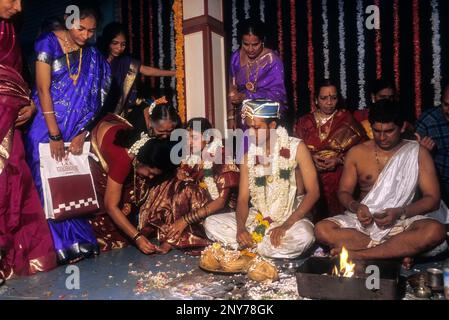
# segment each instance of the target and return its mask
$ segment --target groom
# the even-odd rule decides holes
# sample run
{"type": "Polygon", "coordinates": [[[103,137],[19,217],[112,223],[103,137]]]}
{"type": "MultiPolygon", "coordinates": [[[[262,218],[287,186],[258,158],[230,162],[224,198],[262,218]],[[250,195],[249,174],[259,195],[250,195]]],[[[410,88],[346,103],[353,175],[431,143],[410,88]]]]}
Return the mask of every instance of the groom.
{"type": "Polygon", "coordinates": [[[370,110],[369,119],[375,138],[353,148],[347,155],[338,193],[340,202],[347,208],[345,214],[327,219],[316,225],[315,234],[318,241],[331,247],[337,253],[343,246],[347,248],[352,259],[376,259],[409,258],[436,248],[442,248],[445,240],[445,230],[443,224],[424,215],[440,208],[440,191],[437,176],[432,158],[428,151],[415,142],[401,139],[401,130],[403,123],[398,105],[391,101],[383,100],[374,105],[370,110]],[[419,200],[413,201],[418,186],[423,196],[419,200]],[[358,185],[361,195],[355,199],[353,195],[358,185]]]}

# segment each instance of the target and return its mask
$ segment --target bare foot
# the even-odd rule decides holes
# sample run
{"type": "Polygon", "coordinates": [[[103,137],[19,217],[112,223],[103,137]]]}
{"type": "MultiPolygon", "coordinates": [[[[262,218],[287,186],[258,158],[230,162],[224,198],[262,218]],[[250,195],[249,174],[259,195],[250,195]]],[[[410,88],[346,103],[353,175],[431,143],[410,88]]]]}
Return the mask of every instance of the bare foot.
{"type": "Polygon", "coordinates": [[[414,259],[410,257],[405,257],[402,262],[402,265],[406,270],[410,270],[414,264],[414,259]]]}
{"type": "Polygon", "coordinates": [[[167,242],[163,242],[159,247],[161,255],[162,254],[167,254],[172,248],[172,246],[167,242]]]}

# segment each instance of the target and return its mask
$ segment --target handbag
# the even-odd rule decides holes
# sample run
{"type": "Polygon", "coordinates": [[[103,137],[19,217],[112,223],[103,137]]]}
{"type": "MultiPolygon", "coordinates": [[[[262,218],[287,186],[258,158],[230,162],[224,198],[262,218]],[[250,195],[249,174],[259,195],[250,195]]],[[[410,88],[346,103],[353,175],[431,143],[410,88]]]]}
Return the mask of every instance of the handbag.
{"type": "MultiPolygon", "coordinates": [[[[50,146],[48,143],[39,143],[40,168],[44,199],[44,208],[47,219],[52,219],[56,221],[61,221],[94,213],[99,210],[98,200],[89,164],[90,142],[85,142],[83,146],[83,151],[81,155],[77,156],[69,153],[65,160],[59,162],[51,157],[50,146]]],[[[71,143],[65,143],[65,147],[69,147],[71,143]]]]}

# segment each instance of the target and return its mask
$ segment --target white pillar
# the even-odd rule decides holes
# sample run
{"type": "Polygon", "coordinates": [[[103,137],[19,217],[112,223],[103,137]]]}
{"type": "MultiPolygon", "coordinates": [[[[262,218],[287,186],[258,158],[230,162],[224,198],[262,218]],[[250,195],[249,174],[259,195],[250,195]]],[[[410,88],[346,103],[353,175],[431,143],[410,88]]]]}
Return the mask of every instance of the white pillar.
{"type": "Polygon", "coordinates": [[[227,125],[226,121],[227,89],[226,74],[227,70],[226,63],[223,15],[223,0],[183,0],[183,6],[185,45],[185,87],[187,120],[196,117],[204,117],[209,119],[213,125],[223,133],[227,125]]]}

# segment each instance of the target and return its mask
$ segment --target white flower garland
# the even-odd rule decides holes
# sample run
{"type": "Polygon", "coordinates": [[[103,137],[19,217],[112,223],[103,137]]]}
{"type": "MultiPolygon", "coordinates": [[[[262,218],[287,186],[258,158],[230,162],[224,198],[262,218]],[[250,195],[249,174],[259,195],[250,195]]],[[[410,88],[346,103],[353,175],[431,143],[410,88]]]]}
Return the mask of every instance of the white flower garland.
{"type": "MultiPolygon", "coordinates": [[[[162,69],[164,68],[164,61],[165,57],[163,48],[164,42],[164,32],[162,16],[162,9],[163,3],[162,5],[162,0],[158,0],[158,12],[157,16],[158,22],[158,36],[159,56],[159,68],[162,69]]],[[[164,80],[163,82],[161,79],[160,83],[160,87],[161,89],[165,88],[164,80]]]]}
{"type": "Polygon", "coordinates": [[[329,26],[328,15],[327,4],[327,0],[322,0],[322,15],[323,23],[322,27],[323,39],[323,44],[324,66],[324,74],[326,79],[330,79],[329,63],[330,65],[329,48],[329,26]]]}
{"type": "Polygon", "coordinates": [[[239,23],[237,15],[237,8],[236,1],[238,0],[232,0],[232,46],[232,51],[236,51],[239,47],[239,43],[237,27],[238,23],[239,23]]]}
{"type": "Polygon", "coordinates": [[[260,17],[261,21],[265,22],[265,0],[260,0],[260,17]]]}
{"type": "Polygon", "coordinates": [[[362,109],[366,107],[365,86],[366,81],[365,80],[365,44],[364,23],[365,19],[364,18],[364,7],[363,0],[357,0],[357,18],[358,52],[358,64],[359,78],[358,82],[359,88],[359,109],[362,109]]]}
{"type": "Polygon", "coordinates": [[[265,169],[262,164],[256,165],[256,157],[265,155],[264,149],[253,144],[250,145],[248,152],[249,186],[250,194],[252,199],[252,203],[256,208],[265,217],[269,217],[274,221],[279,221],[284,215],[289,201],[290,185],[290,179],[287,180],[280,177],[281,170],[288,170],[292,171],[296,166],[296,155],[291,149],[289,136],[285,128],[279,127],[276,131],[277,139],[271,157],[271,165],[273,181],[272,184],[276,186],[272,191],[266,194],[266,187],[257,185],[255,179],[265,177],[265,169]],[[280,151],[287,148],[290,152],[290,158],[288,159],[280,156],[280,151]],[[276,202],[280,202],[281,206],[277,212],[271,212],[271,205],[276,202]]]}
{"type": "Polygon", "coordinates": [[[244,7],[245,19],[249,19],[250,17],[250,4],[249,0],[244,0],[244,7]]]}
{"type": "Polygon", "coordinates": [[[440,105],[441,101],[441,94],[442,96],[441,87],[441,43],[440,26],[439,5],[437,0],[431,0],[432,13],[431,18],[433,37],[432,35],[433,61],[433,77],[431,81],[434,87],[434,106],[440,105]]]}
{"type": "Polygon", "coordinates": [[[141,133],[141,138],[138,140],[129,148],[128,153],[130,155],[132,155],[137,156],[140,150],[148,141],[152,139],[153,138],[150,138],[148,134],[144,132],[141,133]]]}
{"type": "Polygon", "coordinates": [[[339,22],[339,38],[340,60],[340,85],[341,93],[344,99],[348,98],[347,97],[347,85],[346,62],[346,45],[345,40],[346,42],[345,35],[345,23],[344,0],[338,0],[339,22]]]}
{"type": "MultiPolygon", "coordinates": [[[[204,152],[208,154],[208,158],[202,160],[201,156],[196,154],[190,154],[183,162],[192,168],[196,165],[198,165],[203,161],[203,168],[207,170],[211,170],[214,164],[213,161],[215,157],[217,151],[220,152],[223,147],[222,141],[220,139],[216,139],[211,143],[206,146],[204,152]]],[[[207,186],[207,189],[212,199],[215,200],[219,198],[219,191],[217,185],[213,176],[207,176],[204,178],[204,182],[207,186]]]]}

